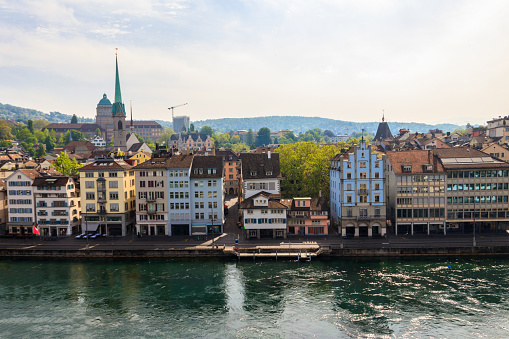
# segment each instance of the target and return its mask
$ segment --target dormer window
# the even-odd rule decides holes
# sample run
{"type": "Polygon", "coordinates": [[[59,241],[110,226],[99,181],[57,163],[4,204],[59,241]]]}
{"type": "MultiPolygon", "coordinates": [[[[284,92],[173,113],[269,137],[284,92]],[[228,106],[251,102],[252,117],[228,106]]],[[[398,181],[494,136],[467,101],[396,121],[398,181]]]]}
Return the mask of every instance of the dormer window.
{"type": "Polygon", "coordinates": [[[257,175],[257,171],[252,171],[250,172],[251,176],[256,176],[257,175]]]}
{"type": "Polygon", "coordinates": [[[271,171],[267,171],[266,174],[268,176],[270,176],[274,173],[271,171]]]}
{"type": "Polygon", "coordinates": [[[432,172],[433,170],[433,165],[431,164],[424,164],[423,167],[423,171],[428,172],[432,172]]]}
{"type": "Polygon", "coordinates": [[[410,173],[412,170],[412,166],[410,165],[402,165],[402,172],[405,173],[410,173]]]}

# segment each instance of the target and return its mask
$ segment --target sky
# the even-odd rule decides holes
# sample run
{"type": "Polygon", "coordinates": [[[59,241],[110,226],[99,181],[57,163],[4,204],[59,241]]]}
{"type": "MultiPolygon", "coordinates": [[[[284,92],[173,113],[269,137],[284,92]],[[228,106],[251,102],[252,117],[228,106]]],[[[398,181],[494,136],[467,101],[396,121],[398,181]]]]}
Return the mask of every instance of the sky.
{"type": "Polygon", "coordinates": [[[0,102],[47,112],[54,111],[92,118],[103,93],[114,99],[115,55],[117,47],[122,97],[128,111],[131,101],[134,120],[172,120],[168,107],[189,104],[175,109],[175,115],[188,115],[194,121],[212,118],[249,117],[279,115],[315,116],[350,121],[380,121],[384,111],[386,120],[434,123],[483,124],[495,117],[507,115],[509,108],[509,0],[474,1],[422,0],[417,1],[271,0],[190,1],[182,0],[156,1],[126,0],[0,0],[0,102]]]}

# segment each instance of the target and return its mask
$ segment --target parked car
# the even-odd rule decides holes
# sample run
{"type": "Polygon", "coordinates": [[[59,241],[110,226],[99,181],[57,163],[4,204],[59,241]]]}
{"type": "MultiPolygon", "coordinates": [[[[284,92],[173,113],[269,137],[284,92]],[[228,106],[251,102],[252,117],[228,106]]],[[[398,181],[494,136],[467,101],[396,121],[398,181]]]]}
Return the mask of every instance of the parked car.
{"type": "Polygon", "coordinates": [[[80,234],[76,236],[75,235],[75,239],[81,239],[87,234],[83,233],[81,234],[80,234]]]}
{"type": "Polygon", "coordinates": [[[94,239],[98,238],[102,235],[100,233],[96,233],[92,235],[89,237],[92,239],[94,239]]]}

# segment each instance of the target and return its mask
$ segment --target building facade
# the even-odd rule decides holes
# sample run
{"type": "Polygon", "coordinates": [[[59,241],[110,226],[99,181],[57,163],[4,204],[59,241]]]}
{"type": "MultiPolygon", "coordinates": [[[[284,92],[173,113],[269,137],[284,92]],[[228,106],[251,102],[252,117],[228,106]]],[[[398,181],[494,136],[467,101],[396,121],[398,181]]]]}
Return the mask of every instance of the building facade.
{"type": "Polygon", "coordinates": [[[178,134],[183,132],[184,133],[188,132],[190,127],[190,117],[188,116],[175,116],[171,119],[173,120],[172,124],[174,132],[178,134]]]}
{"type": "Polygon", "coordinates": [[[180,133],[178,134],[173,134],[168,142],[169,147],[175,148],[181,152],[190,152],[196,150],[212,150],[214,146],[212,139],[207,134],[197,133],[192,133],[186,134],[180,133]]]}
{"type": "Polygon", "coordinates": [[[325,198],[313,198],[305,197],[303,198],[281,199],[281,203],[288,207],[287,216],[287,230],[288,234],[309,235],[328,235],[328,207],[325,198]]]}
{"type": "Polygon", "coordinates": [[[35,223],[34,186],[32,185],[35,179],[41,175],[36,169],[19,169],[6,178],[5,181],[7,183],[8,215],[7,230],[9,234],[16,235],[25,235],[32,234],[35,223]]]}
{"type": "Polygon", "coordinates": [[[287,238],[287,207],[278,200],[271,198],[272,194],[265,192],[259,192],[242,201],[240,205],[242,212],[242,220],[244,231],[244,235],[246,239],[275,238],[287,238]]]}
{"type": "Polygon", "coordinates": [[[131,165],[122,160],[116,159],[105,159],[96,161],[79,169],[80,177],[81,202],[83,219],[82,226],[83,230],[89,232],[96,231],[111,236],[125,236],[130,233],[134,232],[135,208],[136,201],[135,196],[135,175],[131,165]]]}
{"type": "Polygon", "coordinates": [[[371,147],[366,147],[363,140],[359,146],[356,145],[345,154],[338,154],[331,160],[330,173],[330,197],[331,219],[338,227],[342,236],[347,237],[384,236],[386,232],[386,207],[384,191],[384,183],[383,160],[378,158],[377,154],[371,151],[371,147]]]}
{"type": "Polygon", "coordinates": [[[279,154],[268,152],[266,153],[241,153],[240,157],[241,163],[242,191],[242,198],[246,199],[258,193],[263,192],[270,193],[275,198],[281,198],[280,184],[281,178],[279,158],[279,154]]]}
{"type": "Polygon", "coordinates": [[[70,236],[74,233],[79,232],[81,217],[81,207],[79,191],[73,178],[61,176],[41,176],[34,179],[33,185],[36,210],[36,223],[39,227],[40,234],[43,236],[70,236]]]}
{"type": "Polygon", "coordinates": [[[238,196],[240,191],[239,188],[241,183],[240,168],[241,165],[240,158],[236,153],[231,150],[227,150],[223,151],[216,151],[216,155],[223,157],[224,169],[224,174],[223,178],[224,184],[224,189],[226,194],[238,196]]]}
{"type": "Polygon", "coordinates": [[[385,165],[385,184],[387,195],[388,218],[392,223],[394,233],[407,235],[422,234],[446,234],[446,199],[445,186],[446,172],[437,156],[430,150],[412,150],[410,151],[388,152],[385,165]]]}

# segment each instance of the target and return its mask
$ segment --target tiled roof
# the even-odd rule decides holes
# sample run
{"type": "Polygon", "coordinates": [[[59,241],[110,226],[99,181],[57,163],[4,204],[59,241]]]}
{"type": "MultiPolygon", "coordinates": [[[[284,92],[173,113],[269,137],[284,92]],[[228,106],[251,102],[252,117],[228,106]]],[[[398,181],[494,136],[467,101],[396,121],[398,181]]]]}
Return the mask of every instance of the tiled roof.
{"type": "Polygon", "coordinates": [[[194,155],[173,155],[172,157],[168,158],[168,160],[166,164],[167,168],[190,168],[193,162],[194,155]]]}
{"type": "Polygon", "coordinates": [[[77,146],[86,146],[90,153],[91,152],[98,147],[94,145],[89,141],[72,141],[68,143],[67,143],[63,149],[66,151],[70,152],[74,152],[77,146]]]}
{"type": "Polygon", "coordinates": [[[69,177],[59,176],[53,176],[51,177],[41,177],[35,178],[33,183],[32,186],[65,186],[69,180],[69,177]]]}
{"type": "Polygon", "coordinates": [[[149,169],[166,168],[166,162],[169,161],[169,158],[153,158],[151,159],[146,161],[134,167],[135,170],[144,169],[149,169]]]}
{"type": "Polygon", "coordinates": [[[41,176],[41,173],[38,171],[34,169],[21,169],[18,171],[20,171],[32,179],[36,179],[34,178],[41,176]]]}
{"type": "Polygon", "coordinates": [[[242,173],[243,179],[251,179],[274,178],[280,178],[281,176],[280,170],[279,153],[271,153],[270,160],[267,153],[242,153],[240,156],[242,164],[242,173]],[[266,173],[271,172],[271,175],[266,173]]]}
{"type": "Polygon", "coordinates": [[[223,158],[220,156],[196,156],[193,161],[191,174],[191,178],[222,178],[223,174],[223,158]],[[211,169],[216,168],[216,172],[214,175],[211,171],[210,175],[208,172],[209,167],[211,169]],[[195,173],[195,169],[204,169],[199,173],[195,173]]]}
{"type": "Polygon", "coordinates": [[[246,199],[241,202],[240,207],[242,209],[261,209],[265,208],[276,209],[288,209],[288,207],[277,200],[272,199],[269,197],[273,196],[270,193],[262,191],[246,199]],[[259,196],[263,196],[268,199],[268,207],[264,206],[255,206],[254,203],[254,199],[259,196]]]}
{"type": "Polygon", "coordinates": [[[84,171],[91,170],[98,171],[105,170],[103,171],[118,170],[127,170],[132,168],[133,166],[129,165],[129,164],[122,160],[104,159],[106,160],[97,160],[90,164],[83,167],[78,170],[80,171],[84,171]]]}
{"type": "MultiPolygon", "coordinates": [[[[133,122],[133,126],[136,127],[140,128],[142,126],[154,126],[157,128],[162,128],[162,126],[158,123],[155,121],[138,121],[134,120],[133,122]]],[[[127,124],[129,127],[131,124],[130,120],[127,124]]]]}
{"type": "Polygon", "coordinates": [[[391,151],[386,153],[388,159],[393,169],[396,174],[400,174],[404,173],[406,174],[415,173],[432,173],[443,172],[445,171],[441,163],[437,157],[433,155],[433,152],[429,150],[410,150],[406,151],[391,151]],[[433,165],[433,171],[425,171],[423,165],[429,165],[429,164],[433,165]],[[403,165],[411,165],[410,171],[403,171],[403,165]]]}

